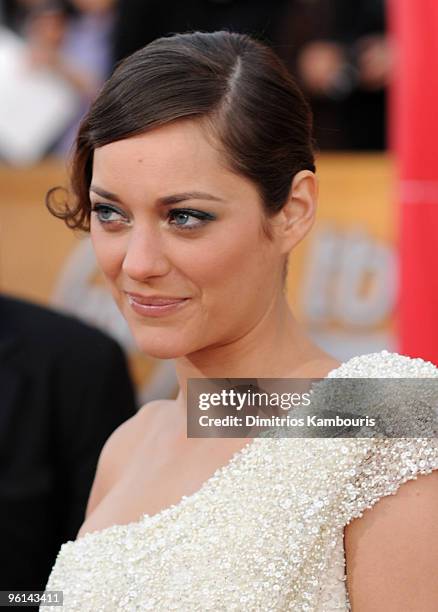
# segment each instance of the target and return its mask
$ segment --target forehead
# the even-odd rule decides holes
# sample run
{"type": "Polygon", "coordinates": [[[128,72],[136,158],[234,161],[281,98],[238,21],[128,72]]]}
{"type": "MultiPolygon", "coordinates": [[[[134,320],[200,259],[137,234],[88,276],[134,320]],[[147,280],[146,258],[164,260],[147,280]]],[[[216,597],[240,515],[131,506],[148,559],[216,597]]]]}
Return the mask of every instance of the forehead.
{"type": "Polygon", "coordinates": [[[201,176],[213,178],[224,174],[225,168],[220,155],[199,125],[193,121],[180,121],[153,129],[143,134],[111,143],[95,150],[93,158],[93,182],[118,182],[134,184],[138,182],[156,184],[165,179],[167,184],[178,183],[182,180],[193,180],[201,176]]]}
{"type": "Polygon", "coordinates": [[[143,206],[145,201],[150,201],[173,194],[190,191],[206,191],[226,201],[253,206],[256,202],[260,207],[261,201],[257,185],[251,180],[230,170],[225,160],[225,155],[220,152],[220,146],[198,121],[190,120],[180,120],[151,130],[146,133],[108,144],[94,151],[92,183],[107,191],[117,194],[125,201],[133,205],[143,206]]]}

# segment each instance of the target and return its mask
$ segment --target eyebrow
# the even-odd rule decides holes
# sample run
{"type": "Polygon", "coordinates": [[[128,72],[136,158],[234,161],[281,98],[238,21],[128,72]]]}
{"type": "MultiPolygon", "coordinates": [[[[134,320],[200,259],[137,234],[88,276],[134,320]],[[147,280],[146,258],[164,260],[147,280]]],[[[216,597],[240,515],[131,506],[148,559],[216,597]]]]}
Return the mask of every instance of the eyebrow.
{"type": "MultiPolygon", "coordinates": [[[[188,192],[184,192],[161,197],[157,199],[157,203],[164,205],[172,205],[187,200],[201,199],[213,201],[224,202],[224,200],[207,192],[197,191],[192,191],[188,192]]],[[[115,202],[122,203],[120,197],[116,194],[107,191],[95,185],[91,185],[90,190],[104,198],[109,199],[115,202]]]]}

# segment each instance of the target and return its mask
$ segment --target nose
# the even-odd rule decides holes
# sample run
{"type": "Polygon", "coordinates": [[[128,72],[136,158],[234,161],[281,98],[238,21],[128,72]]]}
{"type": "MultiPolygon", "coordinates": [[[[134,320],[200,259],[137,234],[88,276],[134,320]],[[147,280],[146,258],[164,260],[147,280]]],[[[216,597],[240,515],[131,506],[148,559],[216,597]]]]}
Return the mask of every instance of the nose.
{"type": "Polygon", "coordinates": [[[143,226],[131,230],[127,247],[123,261],[122,268],[125,274],[135,281],[144,282],[153,277],[165,276],[169,271],[171,267],[170,262],[164,251],[162,238],[153,231],[143,226]]]}

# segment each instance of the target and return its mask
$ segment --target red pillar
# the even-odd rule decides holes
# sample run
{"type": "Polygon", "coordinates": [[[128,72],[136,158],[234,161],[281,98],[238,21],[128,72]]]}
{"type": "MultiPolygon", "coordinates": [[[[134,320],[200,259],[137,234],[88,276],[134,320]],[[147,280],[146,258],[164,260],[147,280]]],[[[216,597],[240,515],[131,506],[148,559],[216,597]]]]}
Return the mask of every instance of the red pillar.
{"type": "Polygon", "coordinates": [[[438,364],[438,0],[389,0],[388,5],[388,20],[394,46],[394,66],[390,96],[390,140],[395,157],[397,173],[399,279],[399,294],[397,316],[399,351],[410,356],[423,358],[438,364]]]}

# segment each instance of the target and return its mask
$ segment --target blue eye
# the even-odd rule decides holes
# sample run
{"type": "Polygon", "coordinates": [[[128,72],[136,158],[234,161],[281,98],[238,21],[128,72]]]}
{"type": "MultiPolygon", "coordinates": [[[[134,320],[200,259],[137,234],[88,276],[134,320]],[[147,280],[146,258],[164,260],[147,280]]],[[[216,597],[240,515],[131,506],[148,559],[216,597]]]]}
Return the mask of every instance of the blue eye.
{"type": "Polygon", "coordinates": [[[216,219],[213,215],[202,211],[190,209],[174,209],[169,212],[169,224],[181,229],[192,229],[199,228],[207,222],[216,219]]]}
{"type": "Polygon", "coordinates": [[[177,225],[186,225],[190,217],[189,213],[183,212],[176,212],[172,217],[176,224],[177,225]]]}
{"type": "Polygon", "coordinates": [[[112,207],[105,205],[96,205],[91,209],[96,215],[98,219],[102,224],[111,223],[121,220],[123,218],[122,214],[112,207]]]}

